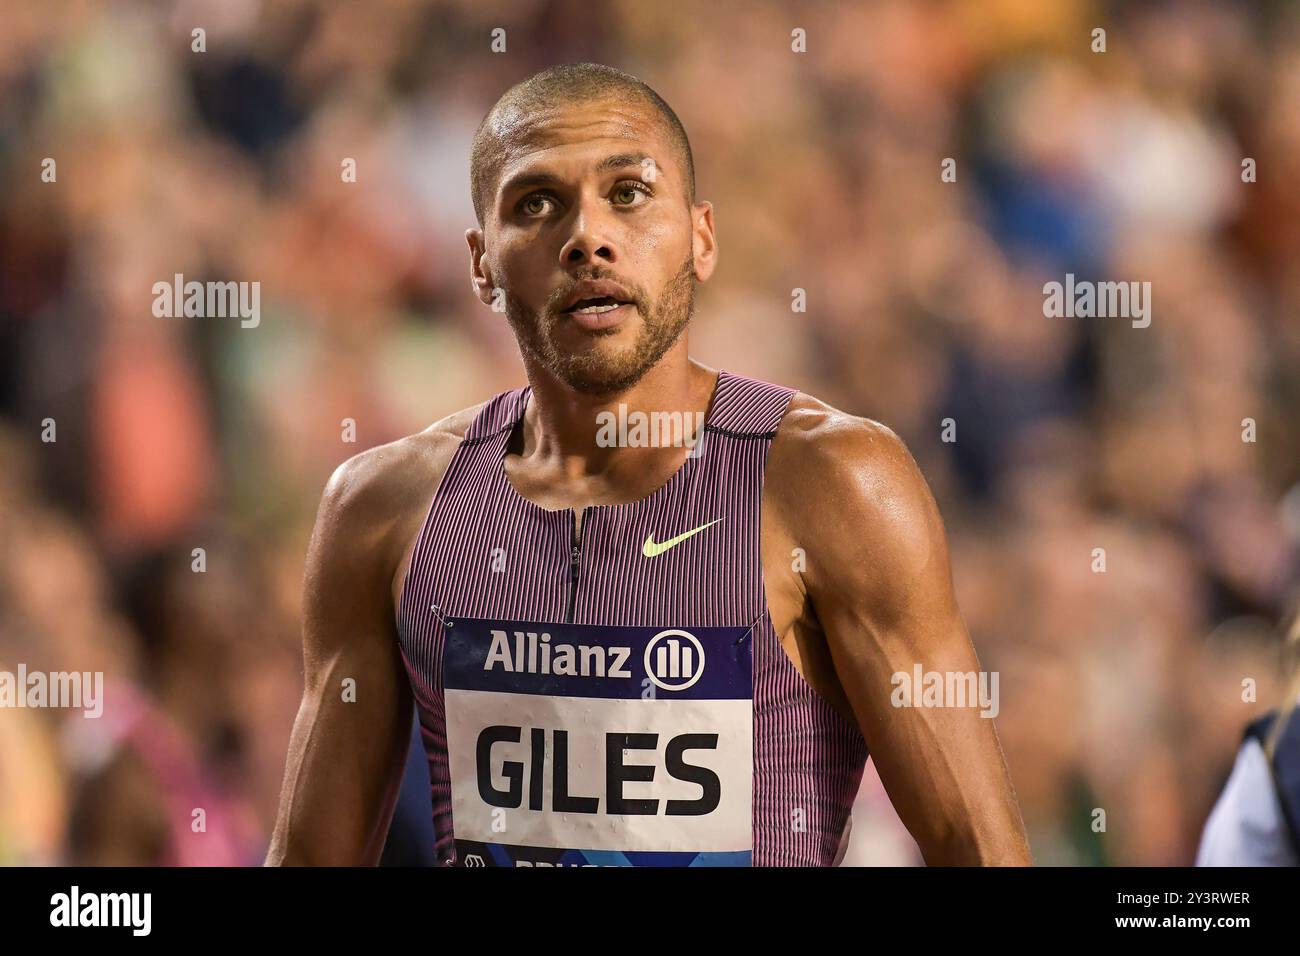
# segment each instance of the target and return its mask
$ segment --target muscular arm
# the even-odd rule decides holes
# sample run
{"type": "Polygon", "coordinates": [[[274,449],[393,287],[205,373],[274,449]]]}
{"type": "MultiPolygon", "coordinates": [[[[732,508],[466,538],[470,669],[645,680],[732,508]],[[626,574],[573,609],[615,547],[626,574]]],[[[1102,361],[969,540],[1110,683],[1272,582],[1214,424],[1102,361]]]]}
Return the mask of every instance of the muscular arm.
{"type": "Polygon", "coordinates": [[[923,476],[901,441],[888,428],[817,405],[792,409],[772,445],[768,476],[776,478],[785,535],[807,553],[806,568],[797,581],[823,632],[835,673],[863,733],[891,801],[930,865],[1020,865],[1032,863],[1023,826],[992,719],[980,716],[980,707],[894,707],[895,672],[911,673],[918,662],[924,672],[979,672],[980,665],[955,601],[943,524],[923,476]]]}
{"type": "Polygon", "coordinates": [[[378,861],[385,842],[408,749],[412,699],[400,655],[395,623],[393,581],[404,552],[414,537],[438,474],[438,458],[446,459],[444,435],[426,433],[360,454],[337,468],[325,489],[308,553],[304,586],[303,629],[305,688],[291,736],[276,826],[266,861],[268,865],[373,865],[378,861]],[[345,700],[345,680],[352,679],[356,691],[345,700]]]}

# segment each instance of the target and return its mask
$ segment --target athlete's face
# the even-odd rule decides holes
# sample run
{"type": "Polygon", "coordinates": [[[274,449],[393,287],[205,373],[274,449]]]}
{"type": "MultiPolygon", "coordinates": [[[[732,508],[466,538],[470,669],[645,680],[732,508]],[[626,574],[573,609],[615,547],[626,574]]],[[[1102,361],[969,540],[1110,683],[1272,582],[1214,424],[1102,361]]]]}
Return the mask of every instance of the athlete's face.
{"type": "Polygon", "coordinates": [[[637,105],[602,100],[520,117],[500,133],[505,154],[493,194],[485,204],[484,230],[468,230],[474,286],[479,297],[490,305],[499,295],[523,352],[568,386],[594,395],[623,391],[641,378],[678,338],[692,314],[694,283],[712,275],[716,253],[710,204],[688,204],[689,188],[674,145],[657,113],[637,105]]]}

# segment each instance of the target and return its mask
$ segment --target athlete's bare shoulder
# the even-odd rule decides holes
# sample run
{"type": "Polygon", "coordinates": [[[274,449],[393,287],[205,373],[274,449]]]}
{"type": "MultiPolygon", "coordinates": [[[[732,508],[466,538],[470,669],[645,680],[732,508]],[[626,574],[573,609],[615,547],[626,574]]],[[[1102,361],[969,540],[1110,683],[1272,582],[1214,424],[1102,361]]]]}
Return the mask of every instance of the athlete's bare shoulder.
{"type": "Polygon", "coordinates": [[[942,546],[942,528],[928,485],[903,441],[889,428],[877,421],[845,413],[811,396],[799,392],[793,398],[770,446],[765,481],[765,506],[784,546],[803,548],[808,556],[808,574],[860,587],[868,568],[875,581],[889,580],[891,569],[905,575],[926,565],[934,556],[935,545],[942,546]]]}
{"type": "Polygon", "coordinates": [[[476,406],[445,417],[422,431],[358,453],[337,466],[326,485],[317,518],[316,538],[335,542],[349,553],[343,560],[358,564],[391,580],[416,533],[435,490],[466,433],[483,405],[476,406]]]}
{"type": "Polygon", "coordinates": [[[422,491],[432,492],[432,485],[440,480],[457,448],[480,409],[480,405],[450,415],[419,432],[363,451],[346,460],[335,469],[325,489],[325,500],[361,520],[390,519],[412,504],[412,497],[428,499],[422,491]]]}
{"type": "Polygon", "coordinates": [[[439,480],[474,419],[483,406],[479,405],[460,411],[438,421],[421,431],[356,454],[337,467],[327,484],[326,495],[345,502],[358,511],[378,510],[387,513],[407,500],[410,495],[430,486],[430,482],[439,480]]]}
{"type": "Polygon", "coordinates": [[[792,398],[770,447],[766,482],[779,490],[804,492],[831,484],[831,490],[847,482],[874,485],[897,483],[907,484],[919,475],[913,475],[914,462],[903,441],[888,427],[877,421],[844,412],[800,391],[792,398]]]}

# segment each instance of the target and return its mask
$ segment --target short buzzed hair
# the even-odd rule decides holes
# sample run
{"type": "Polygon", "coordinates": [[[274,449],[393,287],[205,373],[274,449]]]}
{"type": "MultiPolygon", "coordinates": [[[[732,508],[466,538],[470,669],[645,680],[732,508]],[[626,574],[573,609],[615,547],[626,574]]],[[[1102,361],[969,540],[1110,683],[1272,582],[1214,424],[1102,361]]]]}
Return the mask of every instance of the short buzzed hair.
{"type": "Polygon", "coordinates": [[[656,112],[664,123],[681,160],[687,186],[687,202],[693,205],[695,198],[695,176],[692,153],[686,132],[676,113],[653,89],[632,75],[595,62],[555,65],[513,86],[500,97],[481,122],[473,140],[470,166],[472,199],[478,223],[482,228],[505,154],[505,149],[498,134],[501,118],[526,115],[554,107],[607,99],[637,102],[656,112]]]}

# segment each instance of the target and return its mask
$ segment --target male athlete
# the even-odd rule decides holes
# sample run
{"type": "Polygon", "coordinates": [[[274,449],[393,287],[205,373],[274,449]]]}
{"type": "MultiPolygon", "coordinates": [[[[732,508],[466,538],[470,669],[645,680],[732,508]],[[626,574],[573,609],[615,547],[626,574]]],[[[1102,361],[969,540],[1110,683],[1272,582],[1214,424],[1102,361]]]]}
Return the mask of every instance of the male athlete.
{"type": "Polygon", "coordinates": [[[1028,844],[992,722],[975,707],[901,706],[894,674],[980,671],[956,604],[940,515],[913,459],[892,431],[789,389],[705,367],[688,357],[694,283],[710,278],[718,257],[711,204],[696,201],[692,152],[676,114],[644,83],[609,67],[585,64],[553,67],[508,90],[486,116],[473,142],[471,181],[479,226],[466,232],[475,294],[504,313],[517,337],[529,384],[343,463],[327,484],[307,560],[304,622],[306,687],[293,732],[269,864],[374,864],[383,848],[407,749],[412,703],[417,707],[430,773],[438,860],[465,866],[714,865],[835,865],[869,748],[892,802],[929,864],[1029,864],[1028,844]],[[621,403],[623,420],[704,422],[683,441],[609,441],[621,403]]]}

